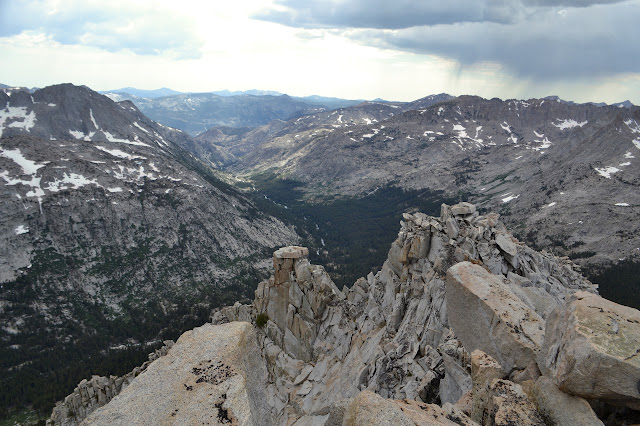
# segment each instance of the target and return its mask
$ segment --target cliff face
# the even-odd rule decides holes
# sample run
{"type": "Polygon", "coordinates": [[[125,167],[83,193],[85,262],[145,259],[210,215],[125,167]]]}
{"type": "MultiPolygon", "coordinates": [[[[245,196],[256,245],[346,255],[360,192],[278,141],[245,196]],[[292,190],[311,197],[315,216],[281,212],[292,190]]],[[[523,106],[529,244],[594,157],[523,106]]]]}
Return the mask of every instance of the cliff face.
{"type": "MultiPolygon", "coordinates": [[[[338,289],[321,266],[309,264],[305,247],[287,247],[274,252],[274,276],[259,285],[253,304],[227,307],[214,312],[211,319],[217,324],[239,321],[256,322],[256,344],[267,372],[258,387],[265,389],[267,411],[257,423],[254,418],[238,424],[330,424],[411,424],[602,424],[598,417],[634,414],[640,401],[636,381],[640,368],[636,358],[640,312],[599,298],[595,286],[582,277],[570,261],[533,250],[511,237],[496,214],[479,215],[472,204],[463,203],[450,207],[443,204],[440,218],[405,213],[400,232],[381,271],[359,280],[350,288],[338,289]]],[[[224,409],[234,411],[251,410],[249,403],[226,400],[224,409]]],[[[210,406],[199,406],[198,410],[220,413],[210,406]]],[[[142,401],[129,394],[131,407],[142,401]]],[[[176,369],[164,362],[167,376],[176,369]]],[[[134,419],[141,411],[128,411],[134,419]]]]}

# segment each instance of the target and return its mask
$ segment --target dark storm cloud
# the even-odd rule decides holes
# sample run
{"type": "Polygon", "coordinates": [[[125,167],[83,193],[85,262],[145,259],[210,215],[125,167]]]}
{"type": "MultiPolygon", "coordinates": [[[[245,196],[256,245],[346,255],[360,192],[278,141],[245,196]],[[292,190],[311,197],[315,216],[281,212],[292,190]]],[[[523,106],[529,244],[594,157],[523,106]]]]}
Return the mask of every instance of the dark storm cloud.
{"type": "Polygon", "coordinates": [[[437,0],[279,0],[277,9],[266,10],[253,18],[274,22],[293,27],[310,28],[352,28],[399,29],[417,26],[429,26],[471,22],[512,23],[533,13],[530,7],[586,7],[594,5],[619,3],[625,0],[451,0],[447,1],[437,0]]]}
{"type": "Polygon", "coordinates": [[[508,0],[495,0],[491,1],[465,0],[446,1],[438,0],[394,0],[360,0],[342,1],[310,0],[281,0],[278,4],[285,9],[269,10],[254,17],[258,19],[275,22],[294,27],[315,28],[338,27],[389,29],[397,29],[423,25],[449,24],[463,22],[510,22],[521,9],[518,1],[508,0]]]}
{"type": "Polygon", "coordinates": [[[201,41],[192,33],[190,23],[183,18],[152,8],[139,7],[135,2],[129,4],[109,2],[66,2],[57,9],[55,2],[36,0],[20,2],[0,0],[0,37],[6,37],[24,33],[42,33],[59,43],[72,45],[79,44],[95,47],[114,52],[126,49],[138,54],[153,55],[165,52],[171,52],[179,58],[196,58],[200,56],[201,41]]]}
{"type": "Polygon", "coordinates": [[[322,27],[343,29],[345,35],[363,44],[397,50],[436,55],[456,60],[463,66],[486,62],[498,62],[517,75],[542,79],[584,77],[625,72],[640,72],[640,28],[636,21],[640,13],[640,1],[587,0],[455,1],[428,1],[374,2],[361,0],[346,2],[283,0],[280,4],[287,7],[279,12],[261,15],[260,19],[270,19],[289,26],[315,28],[322,27]]]}

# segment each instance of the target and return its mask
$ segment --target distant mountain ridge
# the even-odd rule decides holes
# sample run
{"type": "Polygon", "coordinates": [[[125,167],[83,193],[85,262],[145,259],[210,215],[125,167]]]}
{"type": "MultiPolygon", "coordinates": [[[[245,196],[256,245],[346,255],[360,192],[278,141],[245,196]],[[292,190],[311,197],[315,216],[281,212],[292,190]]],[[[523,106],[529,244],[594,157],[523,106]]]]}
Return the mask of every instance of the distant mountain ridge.
{"type": "Polygon", "coordinates": [[[147,116],[165,125],[182,130],[194,136],[216,126],[247,127],[256,127],[267,123],[275,119],[289,119],[326,109],[324,106],[301,101],[285,95],[274,96],[270,95],[254,95],[222,96],[212,93],[181,94],[151,98],[140,97],[124,93],[110,93],[106,94],[115,101],[130,100],[147,116]]]}
{"type": "Polygon", "coordinates": [[[184,93],[167,88],[163,88],[150,90],[139,89],[132,87],[125,87],[125,88],[103,91],[99,91],[98,93],[106,95],[110,93],[124,93],[139,97],[154,98],[179,94],[184,93]]]}
{"type": "Polygon", "coordinates": [[[227,170],[243,179],[272,175],[275,180],[284,179],[296,182],[305,199],[323,202],[337,198],[359,198],[388,186],[411,190],[442,190],[448,195],[469,198],[484,208],[496,209],[504,215],[505,221],[531,243],[539,247],[553,248],[556,253],[571,256],[583,265],[600,266],[624,259],[640,260],[640,210],[640,177],[635,162],[640,155],[640,108],[599,107],[591,104],[572,104],[556,99],[509,100],[487,99],[471,96],[462,96],[420,106],[420,100],[412,105],[372,103],[270,124],[239,135],[209,132],[195,139],[202,145],[225,151],[232,160],[222,164],[227,170]],[[603,229],[598,225],[606,218],[609,228],[603,229]],[[544,236],[536,229],[546,229],[544,236]]]}

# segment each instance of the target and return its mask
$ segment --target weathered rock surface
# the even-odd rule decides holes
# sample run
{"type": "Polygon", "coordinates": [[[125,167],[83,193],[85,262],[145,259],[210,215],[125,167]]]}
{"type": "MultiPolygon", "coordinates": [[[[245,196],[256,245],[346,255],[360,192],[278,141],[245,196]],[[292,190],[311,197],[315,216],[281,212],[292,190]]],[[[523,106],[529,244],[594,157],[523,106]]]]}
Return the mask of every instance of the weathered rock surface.
{"type": "Polygon", "coordinates": [[[604,424],[596,415],[587,401],[579,397],[567,394],[559,390],[551,378],[542,377],[537,380],[533,389],[533,397],[540,413],[547,424],[553,426],[571,425],[580,426],[600,426],[604,424]]]}
{"type": "Polygon", "coordinates": [[[537,409],[524,392],[521,386],[507,380],[494,379],[489,390],[490,394],[489,415],[488,422],[483,424],[499,426],[509,426],[513,425],[524,426],[544,426],[545,424],[537,409]]]}
{"type": "Polygon", "coordinates": [[[474,350],[471,354],[471,370],[473,385],[471,418],[476,422],[480,424],[486,424],[489,420],[490,390],[494,379],[503,379],[506,375],[503,369],[497,361],[485,353],[479,350],[474,350]]]}
{"type": "Polygon", "coordinates": [[[490,273],[480,266],[467,262],[461,262],[450,268],[447,273],[446,301],[448,306],[449,324],[467,350],[481,349],[492,356],[509,372],[514,369],[524,369],[535,360],[538,351],[543,344],[545,322],[535,311],[524,303],[503,283],[504,279],[490,273]]]}
{"type": "Polygon", "coordinates": [[[163,347],[149,354],[149,360],[125,375],[120,377],[114,376],[105,377],[101,376],[94,376],[89,380],[83,379],[74,390],[72,394],[68,395],[64,400],[57,403],[52,412],[51,418],[47,420],[47,425],[71,426],[77,424],[98,408],[106,404],[124,389],[155,360],[165,355],[174,344],[172,340],[166,340],[163,347]]]}
{"type": "Polygon", "coordinates": [[[228,424],[247,425],[260,425],[271,424],[266,389],[266,370],[260,354],[254,329],[249,323],[235,322],[230,324],[220,325],[207,324],[183,334],[165,356],[156,360],[126,388],[108,404],[91,414],[82,424],[92,425],[228,424]]]}
{"type": "Polygon", "coordinates": [[[370,391],[363,391],[354,398],[345,411],[343,425],[348,426],[368,426],[372,425],[389,426],[407,426],[424,425],[443,426],[456,425],[467,426],[476,425],[468,417],[449,404],[445,407],[441,407],[431,404],[425,404],[409,400],[393,400],[385,399],[370,391]]]}
{"type": "Polygon", "coordinates": [[[540,365],[542,372],[553,378],[562,391],[589,399],[599,399],[626,406],[635,409],[640,409],[640,311],[617,304],[591,293],[577,292],[570,296],[564,305],[556,308],[548,319],[543,350],[540,355],[540,365]]]}

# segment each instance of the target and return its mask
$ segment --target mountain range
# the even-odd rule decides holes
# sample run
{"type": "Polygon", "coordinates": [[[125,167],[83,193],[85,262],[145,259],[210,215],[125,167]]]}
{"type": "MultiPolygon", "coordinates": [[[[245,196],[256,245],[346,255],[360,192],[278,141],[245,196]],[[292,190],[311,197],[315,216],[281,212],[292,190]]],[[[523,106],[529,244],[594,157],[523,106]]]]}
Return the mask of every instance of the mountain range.
{"type": "Polygon", "coordinates": [[[250,198],[216,178],[212,170],[179,146],[189,144],[190,136],[151,121],[129,101],[117,103],[87,88],[65,84],[34,91],[0,92],[0,212],[0,331],[1,407],[30,402],[37,407],[51,403],[55,386],[70,385],[105,358],[131,346],[143,351],[148,341],[154,343],[203,321],[212,305],[244,298],[251,292],[254,279],[264,273],[273,247],[301,240],[293,228],[265,212],[250,198]]]}
{"type": "Polygon", "coordinates": [[[194,136],[216,126],[241,127],[254,127],[266,124],[275,119],[288,119],[323,110],[355,105],[363,101],[318,96],[292,97],[278,92],[257,90],[239,91],[221,91],[202,93],[182,93],[167,89],[161,89],[149,91],[132,88],[124,88],[120,90],[101,92],[115,101],[130,100],[147,116],[166,125],[180,129],[194,136]]]}
{"type": "Polygon", "coordinates": [[[243,133],[225,134],[225,129],[213,129],[195,138],[202,147],[211,146],[210,153],[226,170],[242,179],[265,178],[273,182],[284,179],[296,182],[301,198],[309,202],[361,198],[389,186],[407,190],[440,190],[450,197],[469,198],[481,207],[499,211],[516,233],[538,247],[553,248],[558,254],[571,256],[584,265],[601,265],[624,259],[639,259],[638,216],[640,175],[634,164],[640,154],[640,108],[601,107],[538,99],[523,101],[460,96],[419,101],[410,104],[372,103],[307,116],[285,122],[279,121],[243,133]],[[600,226],[606,219],[607,229],[600,226]]]}

